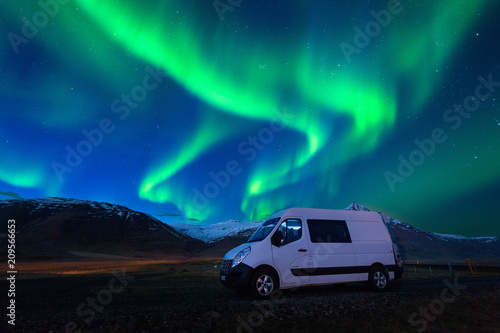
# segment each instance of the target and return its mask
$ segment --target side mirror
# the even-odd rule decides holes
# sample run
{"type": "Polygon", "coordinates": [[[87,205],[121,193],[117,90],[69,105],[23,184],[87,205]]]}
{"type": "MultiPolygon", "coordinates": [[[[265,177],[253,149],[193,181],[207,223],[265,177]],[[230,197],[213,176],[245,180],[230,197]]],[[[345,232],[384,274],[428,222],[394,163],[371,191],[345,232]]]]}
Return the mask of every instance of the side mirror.
{"type": "Polygon", "coordinates": [[[272,236],[271,241],[272,245],[279,247],[283,244],[283,235],[281,231],[279,230],[272,236]]]}

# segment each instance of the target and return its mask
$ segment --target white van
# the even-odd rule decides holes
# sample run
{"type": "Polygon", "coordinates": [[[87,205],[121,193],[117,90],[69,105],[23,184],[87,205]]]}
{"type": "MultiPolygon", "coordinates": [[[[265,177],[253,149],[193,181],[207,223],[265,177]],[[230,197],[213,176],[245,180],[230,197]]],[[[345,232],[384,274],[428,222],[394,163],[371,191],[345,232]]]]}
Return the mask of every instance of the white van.
{"type": "Polygon", "coordinates": [[[262,224],[247,242],[229,251],[223,258],[220,275],[221,285],[242,291],[250,291],[259,298],[269,297],[275,290],[302,286],[366,281],[374,290],[380,291],[385,290],[389,280],[400,278],[403,271],[402,261],[397,246],[392,239],[386,216],[378,212],[298,208],[291,208],[275,214],[262,224]]]}

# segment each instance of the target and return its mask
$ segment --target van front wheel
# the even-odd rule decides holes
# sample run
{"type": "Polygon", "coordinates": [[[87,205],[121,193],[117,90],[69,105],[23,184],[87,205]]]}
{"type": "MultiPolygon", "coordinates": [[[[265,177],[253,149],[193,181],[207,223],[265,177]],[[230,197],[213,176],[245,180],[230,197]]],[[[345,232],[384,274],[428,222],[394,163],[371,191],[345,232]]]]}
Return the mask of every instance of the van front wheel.
{"type": "Polygon", "coordinates": [[[256,271],[252,276],[250,283],[250,287],[252,294],[258,298],[263,299],[269,298],[272,293],[279,288],[278,278],[274,271],[268,268],[261,268],[256,271]]]}
{"type": "Polygon", "coordinates": [[[387,287],[389,279],[388,273],[385,267],[381,266],[376,266],[371,269],[371,270],[369,274],[369,278],[368,283],[373,290],[378,291],[383,291],[387,289],[387,287]]]}

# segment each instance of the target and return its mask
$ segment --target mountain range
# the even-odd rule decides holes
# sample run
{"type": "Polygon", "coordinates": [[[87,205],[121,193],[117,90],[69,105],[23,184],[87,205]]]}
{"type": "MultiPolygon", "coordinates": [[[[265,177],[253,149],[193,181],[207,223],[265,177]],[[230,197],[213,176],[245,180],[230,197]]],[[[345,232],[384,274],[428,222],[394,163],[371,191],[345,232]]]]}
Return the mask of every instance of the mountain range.
{"type": "MultiPolygon", "coordinates": [[[[16,219],[16,248],[18,257],[28,260],[58,259],[69,258],[76,260],[90,258],[168,258],[221,257],[230,249],[246,241],[263,221],[244,222],[233,220],[207,225],[197,225],[182,223],[166,224],[147,214],[131,210],[125,207],[109,203],[60,198],[42,198],[40,199],[15,199],[0,201],[0,214],[3,220],[16,219]]],[[[448,235],[429,232],[388,217],[389,226],[395,240],[398,244],[403,257],[408,262],[414,261],[439,263],[448,262],[464,262],[465,258],[476,259],[500,259],[500,237],[479,237],[471,238],[455,235],[448,235]]],[[[0,251],[6,252],[6,227],[0,232],[0,251]]],[[[345,209],[351,210],[368,211],[367,207],[354,203],[345,209]]]]}
{"type": "MultiPolygon", "coordinates": [[[[16,256],[32,260],[46,259],[71,258],[75,259],[89,257],[93,258],[144,257],[188,257],[197,252],[205,246],[204,242],[187,236],[147,214],[134,211],[122,206],[108,203],[61,198],[44,198],[40,199],[16,199],[0,201],[0,209],[2,220],[15,219],[16,223],[16,256]]],[[[6,227],[0,235],[0,243],[6,242],[6,227]]],[[[1,249],[7,249],[6,245],[1,244],[1,249]]]]}
{"type": "MultiPolygon", "coordinates": [[[[392,218],[388,216],[389,227],[404,259],[408,262],[426,262],[430,263],[457,262],[464,262],[466,258],[483,260],[500,258],[500,237],[477,237],[471,238],[458,235],[451,235],[435,233],[423,230],[392,218]]],[[[224,251],[229,245],[235,246],[245,242],[253,233],[263,221],[243,222],[231,220],[206,226],[178,223],[170,224],[180,232],[190,237],[202,240],[211,244],[211,248],[220,248],[224,251]]],[[[366,207],[355,202],[344,209],[359,211],[370,211],[366,207]]]]}

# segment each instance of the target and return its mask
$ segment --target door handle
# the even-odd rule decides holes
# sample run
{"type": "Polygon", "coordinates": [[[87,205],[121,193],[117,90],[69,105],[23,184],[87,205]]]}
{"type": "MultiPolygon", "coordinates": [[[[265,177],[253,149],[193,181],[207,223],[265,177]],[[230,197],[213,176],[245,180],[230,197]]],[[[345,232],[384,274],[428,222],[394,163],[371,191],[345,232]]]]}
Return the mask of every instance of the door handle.
{"type": "Polygon", "coordinates": [[[307,252],[307,249],[306,249],[300,248],[302,249],[298,249],[299,252],[307,252]]]}

